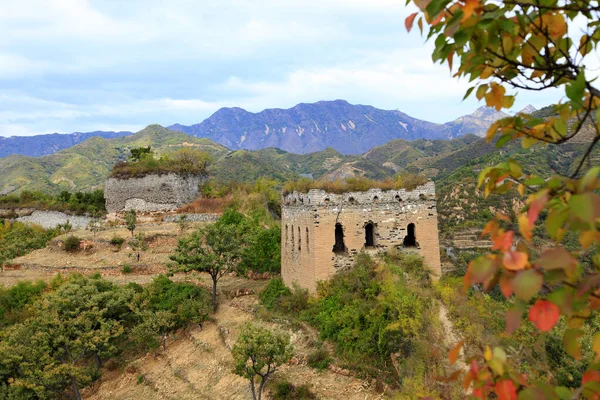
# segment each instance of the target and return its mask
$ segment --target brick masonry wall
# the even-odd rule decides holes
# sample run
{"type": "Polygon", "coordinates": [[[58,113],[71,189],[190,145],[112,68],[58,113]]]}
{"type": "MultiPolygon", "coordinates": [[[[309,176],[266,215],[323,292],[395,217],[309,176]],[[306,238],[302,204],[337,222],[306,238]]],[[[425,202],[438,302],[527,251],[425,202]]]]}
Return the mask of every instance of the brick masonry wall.
{"type": "Polygon", "coordinates": [[[326,280],[338,271],[350,268],[353,264],[356,255],[362,251],[373,254],[379,253],[395,247],[402,251],[417,251],[422,255],[434,278],[439,277],[441,273],[435,189],[432,181],[411,191],[371,189],[365,192],[350,192],[342,194],[330,194],[320,190],[312,190],[305,194],[295,192],[284,197],[282,209],[282,277],[287,286],[291,286],[294,282],[312,292],[316,290],[317,281],[326,280]],[[342,252],[334,252],[335,236],[335,227],[337,223],[342,225],[346,250],[342,252]],[[409,224],[414,224],[417,247],[404,247],[403,243],[409,224]],[[374,247],[366,247],[365,226],[370,223],[374,228],[374,247]]]}

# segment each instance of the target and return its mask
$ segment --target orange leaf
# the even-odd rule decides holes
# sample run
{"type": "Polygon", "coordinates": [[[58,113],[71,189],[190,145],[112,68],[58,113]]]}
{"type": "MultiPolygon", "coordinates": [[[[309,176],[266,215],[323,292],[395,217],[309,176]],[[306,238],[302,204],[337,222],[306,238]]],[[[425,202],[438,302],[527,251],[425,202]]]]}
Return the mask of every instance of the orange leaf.
{"type": "Polygon", "coordinates": [[[492,250],[497,250],[506,251],[510,250],[513,241],[514,233],[513,231],[508,231],[506,232],[505,232],[493,239],[493,245],[492,250]]]}
{"type": "Polygon", "coordinates": [[[415,18],[418,14],[417,12],[416,12],[412,14],[405,19],[405,26],[407,31],[410,32],[412,28],[415,18]]]}
{"type": "Polygon", "coordinates": [[[465,5],[463,8],[463,12],[464,14],[462,20],[463,21],[469,18],[478,7],[479,9],[480,1],[478,0],[465,0],[465,5]]]}
{"type": "Polygon", "coordinates": [[[453,365],[457,360],[459,356],[460,352],[461,349],[464,343],[465,342],[461,341],[449,352],[449,359],[450,365],[453,365]]]}
{"type": "Polygon", "coordinates": [[[497,395],[499,400],[517,400],[517,395],[516,388],[513,382],[509,380],[503,380],[497,382],[495,386],[495,391],[497,395]]]}
{"type": "Polygon", "coordinates": [[[509,251],[504,254],[503,262],[506,269],[514,271],[522,270],[527,266],[528,262],[528,254],[516,251],[509,251]]]}
{"type": "Polygon", "coordinates": [[[511,296],[513,292],[512,288],[511,279],[504,271],[500,277],[499,282],[500,289],[502,293],[507,299],[511,296]]]}
{"type": "Polygon", "coordinates": [[[546,300],[537,300],[534,305],[530,308],[529,313],[529,319],[537,328],[543,332],[546,332],[550,330],[555,326],[558,321],[560,314],[559,308],[554,304],[546,300]]]}
{"type": "Polygon", "coordinates": [[[544,207],[548,200],[548,196],[546,192],[543,195],[534,199],[530,204],[528,208],[528,217],[530,227],[535,223],[538,218],[539,214],[544,207]]]}

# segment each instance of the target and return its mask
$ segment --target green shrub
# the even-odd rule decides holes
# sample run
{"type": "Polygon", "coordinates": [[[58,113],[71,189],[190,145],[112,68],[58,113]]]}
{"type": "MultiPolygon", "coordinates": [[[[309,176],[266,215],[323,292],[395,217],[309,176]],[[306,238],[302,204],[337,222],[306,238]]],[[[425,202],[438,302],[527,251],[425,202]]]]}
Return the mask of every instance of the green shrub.
{"type": "Polygon", "coordinates": [[[135,177],[142,177],[151,174],[167,174],[171,173],[186,174],[206,174],[207,168],[211,161],[211,157],[208,153],[200,151],[196,149],[185,148],[181,148],[171,153],[164,155],[158,159],[150,152],[141,152],[135,156],[132,154],[131,160],[127,162],[123,161],[118,162],[113,168],[110,175],[111,177],[124,179],[135,177]]]}
{"type": "Polygon", "coordinates": [[[260,293],[259,297],[261,302],[267,309],[272,310],[276,308],[279,304],[281,297],[291,295],[291,291],[286,287],[281,278],[272,278],[269,282],[263,291],[260,293]]]}
{"type": "Polygon", "coordinates": [[[117,235],[114,235],[110,240],[110,244],[116,247],[120,248],[122,245],[124,243],[125,239],[117,235]]]}
{"type": "Polygon", "coordinates": [[[80,238],[72,235],[72,236],[67,237],[64,242],[64,250],[68,252],[75,252],[79,250],[80,248],[80,238]]]}
{"type": "Polygon", "coordinates": [[[128,274],[132,272],[132,269],[130,265],[127,264],[122,267],[121,272],[124,274],[128,274]]]}
{"type": "Polygon", "coordinates": [[[272,384],[272,400],[304,400],[317,399],[316,395],[312,393],[307,385],[294,386],[294,385],[287,381],[277,381],[272,384]]]}
{"type": "Polygon", "coordinates": [[[332,360],[328,351],[324,347],[319,349],[315,350],[308,355],[307,360],[308,366],[319,370],[323,370],[328,368],[332,360]]]}
{"type": "Polygon", "coordinates": [[[302,288],[295,283],[294,282],[293,287],[291,294],[281,297],[280,302],[281,309],[286,312],[298,313],[306,309],[307,309],[309,297],[308,290],[302,288]]]}

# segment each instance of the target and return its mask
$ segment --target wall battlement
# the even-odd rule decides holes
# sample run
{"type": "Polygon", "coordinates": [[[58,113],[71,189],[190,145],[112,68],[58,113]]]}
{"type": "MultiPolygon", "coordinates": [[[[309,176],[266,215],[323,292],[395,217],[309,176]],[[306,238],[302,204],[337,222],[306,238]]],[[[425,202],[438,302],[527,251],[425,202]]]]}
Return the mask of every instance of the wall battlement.
{"type": "Polygon", "coordinates": [[[181,175],[172,173],[162,175],[149,175],[139,178],[130,178],[126,179],[116,178],[110,178],[106,181],[105,190],[106,209],[109,213],[120,212],[132,209],[139,211],[165,211],[174,210],[197,198],[199,185],[207,179],[203,175],[181,175]]]}
{"type": "Polygon", "coordinates": [[[282,212],[282,276],[285,283],[290,287],[294,282],[313,292],[318,281],[327,280],[338,271],[347,269],[351,267],[357,254],[361,252],[374,253],[384,252],[392,248],[402,251],[417,252],[423,256],[434,277],[440,275],[441,271],[435,191],[435,185],[431,181],[410,191],[372,189],[362,192],[350,192],[336,194],[314,189],[306,193],[293,192],[283,197],[282,212]]]}

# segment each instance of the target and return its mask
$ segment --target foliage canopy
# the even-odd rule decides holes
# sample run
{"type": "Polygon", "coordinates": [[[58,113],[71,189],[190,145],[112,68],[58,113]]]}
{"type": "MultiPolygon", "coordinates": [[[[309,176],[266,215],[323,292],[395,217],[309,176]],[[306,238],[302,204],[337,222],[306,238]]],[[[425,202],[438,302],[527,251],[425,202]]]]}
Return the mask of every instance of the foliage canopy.
{"type": "MultiPolygon", "coordinates": [[[[600,242],[600,167],[590,165],[590,157],[600,139],[600,92],[597,88],[590,58],[597,55],[597,47],[600,40],[599,1],[579,0],[492,1],[488,0],[413,0],[420,11],[409,16],[404,23],[409,31],[416,21],[422,33],[428,23],[427,37],[435,42],[433,60],[448,64],[452,71],[456,60],[460,61],[454,76],[467,78],[476,83],[467,92],[465,98],[472,94],[498,110],[511,107],[516,96],[506,89],[536,91],[557,88],[564,90],[565,97],[543,118],[519,114],[497,121],[488,130],[487,139],[500,147],[517,138],[525,149],[540,144],[559,145],[575,140],[587,143],[586,150],[575,159],[569,175],[556,175],[546,180],[533,171],[524,171],[520,163],[513,159],[485,168],[479,175],[479,186],[484,188],[485,195],[500,194],[516,189],[526,204],[513,221],[508,215],[495,215],[482,232],[493,240],[491,252],[471,261],[464,279],[466,285],[481,285],[488,291],[499,285],[501,292],[512,305],[506,314],[506,329],[509,334],[517,329],[524,314],[537,327],[540,335],[551,335],[560,320],[565,320],[568,327],[563,336],[563,350],[576,360],[582,357],[578,338],[582,336],[587,322],[600,308],[600,257],[598,253],[600,242]],[[550,244],[538,251],[534,238],[542,233],[550,239],[550,244]],[[565,239],[574,234],[580,242],[577,249],[566,249],[565,239]],[[586,267],[583,259],[592,260],[586,267]]],[[[596,333],[593,342],[596,358],[588,364],[581,378],[572,388],[558,387],[531,381],[520,370],[508,367],[505,350],[486,348],[482,355],[471,357],[470,368],[463,380],[465,389],[471,387],[473,396],[484,399],[493,394],[501,399],[558,398],[596,398],[600,392],[600,333],[596,333]]],[[[454,363],[462,342],[449,355],[454,363]]]]}

